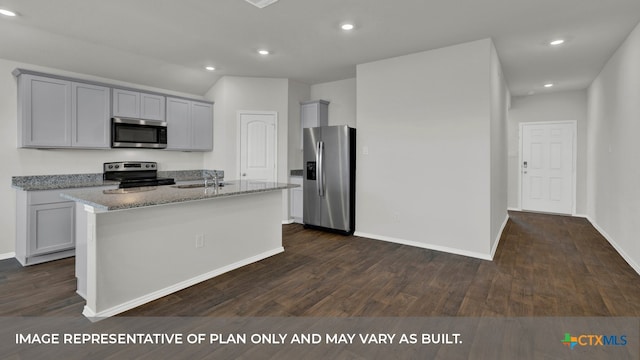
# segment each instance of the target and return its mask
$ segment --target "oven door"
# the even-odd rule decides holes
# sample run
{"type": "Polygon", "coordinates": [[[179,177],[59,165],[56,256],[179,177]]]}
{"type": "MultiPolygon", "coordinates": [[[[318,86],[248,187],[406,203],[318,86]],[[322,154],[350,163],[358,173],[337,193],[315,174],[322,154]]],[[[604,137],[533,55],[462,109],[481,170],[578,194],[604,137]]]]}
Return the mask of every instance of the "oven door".
{"type": "Polygon", "coordinates": [[[122,118],[112,118],[112,148],[157,148],[161,149],[167,147],[167,123],[160,121],[122,118]]]}

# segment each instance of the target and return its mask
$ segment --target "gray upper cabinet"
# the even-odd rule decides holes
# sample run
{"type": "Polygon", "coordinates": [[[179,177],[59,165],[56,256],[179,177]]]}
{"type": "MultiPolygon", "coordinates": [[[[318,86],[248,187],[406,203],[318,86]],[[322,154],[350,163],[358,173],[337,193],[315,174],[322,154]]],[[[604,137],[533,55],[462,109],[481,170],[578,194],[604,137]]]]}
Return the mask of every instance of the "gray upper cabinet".
{"type": "Polygon", "coordinates": [[[23,75],[18,78],[19,94],[18,117],[21,121],[18,128],[20,133],[18,137],[19,147],[71,147],[71,82],[67,81],[31,75],[23,75]]]}
{"type": "Polygon", "coordinates": [[[167,149],[172,150],[195,151],[209,151],[213,149],[213,109],[212,104],[208,103],[187,100],[185,99],[168,97],[166,118],[168,129],[168,144],[167,149]]]}
{"type": "Polygon", "coordinates": [[[165,97],[160,95],[149,94],[145,93],[140,93],[141,100],[141,104],[140,117],[143,119],[156,120],[165,121],[165,97]]]}
{"type": "MultiPolygon", "coordinates": [[[[301,107],[300,117],[301,121],[301,131],[303,134],[304,128],[328,126],[328,111],[329,101],[323,100],[313,100],[300,103],[301,107]]],[[[303,137],[301,134],[301,150],[303,147],[303,137]]]]}
{"type": "Polygon", "coordinates": [[[91,148],[109,148],[109,113],[110,103],[109,88],[28,74],[23,74],[18,78],[19,94],[19,147],[52,148],[66,148],[70,147],[91,148]]]}
{"type": "Polygon", "coordinates": [[[120,89],[113,89],[113,109],[112,113],[114,117],[139,118],[140,116],[140,93],[132,91],[120,89]]]}
{"type": "Polygon", "coordinates": [[[88,84],[74,82],[72,85],[72,147],[95,148],[110,148],[110,124],[109,120],[110,116],[110,89],[106,87],[88,84]]]}
{"type": "Polygon", "coordinates": [[[18,147],[29,148],[65,148],[106,149],[111,147],[111,117],[118,117],[168,121],[168,150],[191,151],[211,151],[213,147],[213,103],[176,97],[168,97],[162,94],[113,87],[108,84],[61,76],[22,69],[15,69],[13,73],[18,83],[18,147]]]}
{"type": "Polygon", "coordinates": [[[191,124],[192,138],[192,150],[209,151],[213,149],[213,109],[212,105],[208,103],[192,102],[192,120],[191,124]]]}
{"type": "Polygon", "coordinates": [[[143,119],[165,121],[165,97],[161,95],[151,94],[128,90],[113,88],[113,106],[112,113],[114,117],[138,118],[143,119]]]}

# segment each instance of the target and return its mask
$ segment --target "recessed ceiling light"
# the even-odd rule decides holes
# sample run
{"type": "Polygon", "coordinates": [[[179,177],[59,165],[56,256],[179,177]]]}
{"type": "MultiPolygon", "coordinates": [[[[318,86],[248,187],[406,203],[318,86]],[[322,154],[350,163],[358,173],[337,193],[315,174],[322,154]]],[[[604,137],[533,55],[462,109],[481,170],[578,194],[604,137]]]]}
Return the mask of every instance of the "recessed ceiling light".
{"type": "Polygon", "coordinates": [[[342,29],[347,31],[352,30],[354,29],[354,25],[350,23],[344,23],[346,24],[342,24],[341,27],[342,29]]]}
{"type": "Polygon", "coordinates": [[[214,71],[215,69],[215,67],[211,66],[206,66],[205,69],[209,71],[214,71]]]}
{"type": "Polygon", "coordinates": [[[246,0],[246,1],[255,6],[259,8],[263,8],[274,3],[278,1],[279,0],[246,0]]]}
{"type": "Polygon", "coordinates": [[[261,55],[269,55],[270,53],[270,51],[262,49],[257,51],[259,52],[258,53],[261,55]]]}
{"type": "Polygon", "coordinates": [[[554,86],[554,84],[552,83],[546,83],[548,84],[544,84],[545,89],[546,88],[550,88],[554,86]]]}
{"type": "Polygon", "coordinates": [[[557,39],[555,40],[554,40],[548,43],[550,44],[548,45],[557,46],[562,44],[566,41],[563,39],[557,39]]]}
{"type": "Polygon", "coordinates": [[[11,17],[15,17],[16,15],[16,13],[12,11],[4,9],[0,9],[0,14],[11,17]]]}

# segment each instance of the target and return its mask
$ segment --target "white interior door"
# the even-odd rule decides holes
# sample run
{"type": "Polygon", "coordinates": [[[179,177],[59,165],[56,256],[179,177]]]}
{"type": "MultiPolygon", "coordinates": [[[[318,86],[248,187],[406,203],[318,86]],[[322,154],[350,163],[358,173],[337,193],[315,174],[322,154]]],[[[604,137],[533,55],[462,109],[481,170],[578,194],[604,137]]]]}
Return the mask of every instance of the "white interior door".
{"type": "Polygon", "coordinates": [[[240,179],[247,180],[276,181],[277,149],[277,114],[273,112],[239,112],[240,134],[240,179]]]}
{"type": "Polygon", "coordinates": [[[575,142],[576,122],[563,122],[561,123],[530,123],[521,125],[521,206],[523,210],[568,214],[572,214],[574,210],[575,188],[575,142]]]}

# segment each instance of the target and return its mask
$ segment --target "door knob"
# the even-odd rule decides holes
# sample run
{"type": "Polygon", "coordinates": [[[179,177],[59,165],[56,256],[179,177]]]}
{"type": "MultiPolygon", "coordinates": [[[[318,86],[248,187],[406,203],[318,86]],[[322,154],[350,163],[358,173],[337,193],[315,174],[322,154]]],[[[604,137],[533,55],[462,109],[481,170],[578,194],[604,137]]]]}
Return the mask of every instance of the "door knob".
{"type": "Polygon", "coordinates": [[[242,176],[245,177],[246,177],[246,173],[242,173],[242,176]]]}

